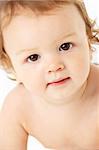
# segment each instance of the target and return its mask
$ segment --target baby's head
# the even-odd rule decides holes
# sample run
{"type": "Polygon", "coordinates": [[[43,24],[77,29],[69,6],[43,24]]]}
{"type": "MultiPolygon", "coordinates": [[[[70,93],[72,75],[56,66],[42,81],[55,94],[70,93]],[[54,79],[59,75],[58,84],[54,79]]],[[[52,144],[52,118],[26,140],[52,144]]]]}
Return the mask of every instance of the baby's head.
{"type": "MultiPolygon", "coordinates": [[[[57,0],[43,0],[35,1],[17,0],[16,1],[11,0],[7,0],[3,1],[0,1],[0,64],[4,67],[7,72],[14,72],[13,63],[8,55],[7,50],[6,50],[2,31],[8,26],[13,18],[18,15],[22,15],[29,14],[29,12],[30,12],[37,17],[47,15],[45,16],[50,16],[52,12],[53,15],[56,9],[57,10],[63,7],[68,4],[74,4],[77,8],[79,12],[85,23],[86,31],[88,38],[89,45],[90,49],[92,49],[91,44],[93,44],[99,41],[97,37],[98,31],[94,29],[95,23],[89,18],[87,13],[85,7],[83,0],[57,0]]],[[[13,46],[13,42],[12,40],[12,44],[13,46]]],[[[64,20],[66,19],[65,17],[64,20]]],[[[25,34],[24,36],[26,36],[25,34]]],[[[68,23],[68,20],[67,21],[68,23]]],[[[53,24],[52,25],[53,27],[53,24]]]]}
{"type": "Polygon", "coordinates": [[[50,101],[59,100],[60,102],[65,100],[72,95],[73,99],[75,93],[81,93],[84,91],[89,74],[90,70],[91,57],[92,51],[92,44],[99,43],[98,35],[99,31],[94,29],[94,22],[91,21],[87,14],[84,4],[82,0],[50,0],[30,1],[20,0],[14,1],[6,0],[1,2],[0,3],[0,62],[5,69],[9,72],[14,73],[17,81],[23,84],[25,88],[32,92],[36,96],[42,97],[44,99],[50,99],[50,101]],[[62,80],[57,88],[56,82],[62,80]],[[54,85],[50,83],[56,83],[54,85]]]}

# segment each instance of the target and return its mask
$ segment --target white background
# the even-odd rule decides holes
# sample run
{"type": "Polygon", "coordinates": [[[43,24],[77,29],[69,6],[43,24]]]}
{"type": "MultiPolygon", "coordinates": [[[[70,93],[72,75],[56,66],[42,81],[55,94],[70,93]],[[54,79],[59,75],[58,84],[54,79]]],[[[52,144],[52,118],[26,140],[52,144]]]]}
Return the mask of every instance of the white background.
{"type": "MultiPolygon", "coordinates": [[[[4,99],[7,94],[15,85],[15,83],[7,78],[7,77],[6,73],[2,70],[0,70],[0,110],[1,108],[1,107],[4,101],[4,99]]],[[[84,0],[87,8],[87,10],[89,14],[89,15],[92,19],[96,19],[98,27],[99,27],[99,0],[84,0]]],[[[32,137],[29,138],[28,146],[28,150],[34,150],[32,149],[39,150],[45,150],[45,149],[37,140],[32,137]]],[[[99,63],[99,47],[98,45],[97,50],[94,55],[93,58],[93,62],[95,62],[99,63]]]]}

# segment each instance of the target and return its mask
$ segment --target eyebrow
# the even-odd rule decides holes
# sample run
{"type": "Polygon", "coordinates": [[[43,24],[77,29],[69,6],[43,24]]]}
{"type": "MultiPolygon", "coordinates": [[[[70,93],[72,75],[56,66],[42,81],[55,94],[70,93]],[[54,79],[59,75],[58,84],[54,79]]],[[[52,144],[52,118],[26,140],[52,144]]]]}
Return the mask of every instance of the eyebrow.
{"type": "Polygon", "coordinates": [[[26,49],[22,49],[17,52],[16,51],[16,55],[20,55],[20,54],[25,52],[28,51],[29,52],[30,50],[30,52],[38,49],[36,48],[29,48],[31,49],[27,48],[26,49]]]}
{"type": "MultiPolygon", "coordinates": [[[[69,37],[74,36],[77,34],[74,32],[71,33],[67,34],[63,36],[60,37],[62,38],[59,38],[52,43],[56,43],[56,42],[69,37]]],[[[26,49],[22,49],[17,52],[16,51],[16,55],[21,55],[19,54],[23,53],[27,51],[31,51],[29,52],[36,50],[38,50],[38,48],[30,48],[28,49],[27,47],[26,49]]]]}
{"type": "Polygon", "coordinates": [[[72,36],[76,36],[78,34],[75,32],[71,32],[73,33],[66,34],[63,36],[59,36],[61,37],[54,41],[55,42],[60,41],[60,40],[71,37],[72,36]]]}

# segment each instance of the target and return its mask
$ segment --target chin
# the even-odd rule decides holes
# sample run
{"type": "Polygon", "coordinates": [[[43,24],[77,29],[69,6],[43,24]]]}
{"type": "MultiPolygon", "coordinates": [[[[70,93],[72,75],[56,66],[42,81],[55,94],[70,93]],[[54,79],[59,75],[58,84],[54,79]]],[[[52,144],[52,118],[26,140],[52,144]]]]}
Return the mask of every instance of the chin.
{"type": "Polygon", "coordinates": [[[58,94],[57,95],[55,94],[51,95],[46,95],[48,96],[43,99],[47,100],[45,101],[51,104],[56,104],[61,105],[67,103],[68,103],[67,98],[67,96],[66,95],[58,94]]]}

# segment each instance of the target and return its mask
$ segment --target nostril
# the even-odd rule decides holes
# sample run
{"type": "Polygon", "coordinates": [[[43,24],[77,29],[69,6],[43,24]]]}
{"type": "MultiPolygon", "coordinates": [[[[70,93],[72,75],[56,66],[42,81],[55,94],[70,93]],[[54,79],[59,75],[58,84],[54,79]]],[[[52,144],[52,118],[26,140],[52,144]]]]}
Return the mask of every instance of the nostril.
{"type": "Polygon", "coordinates": [[[64,69],[64,65],[54,66],[56,65],[52,66],[51,66],[48,71],[49,73],[53,72],[60,71],[64,69]]]}
{"type": "Polygon", "coordinates": [[[60,68],[57,69],[57,71],[62,70],[61,66],[60,68]]]}
{"type": "Polygon", "coordinates": [[[49,71],[50,74],[52,71],[49,71]]]}
{"type": "Polygon", "coordinates": [[[59,71],[63,69],[61,68],[57,68],[59,69],[53,69],[48,71],[49,73],[59,71]]]}

